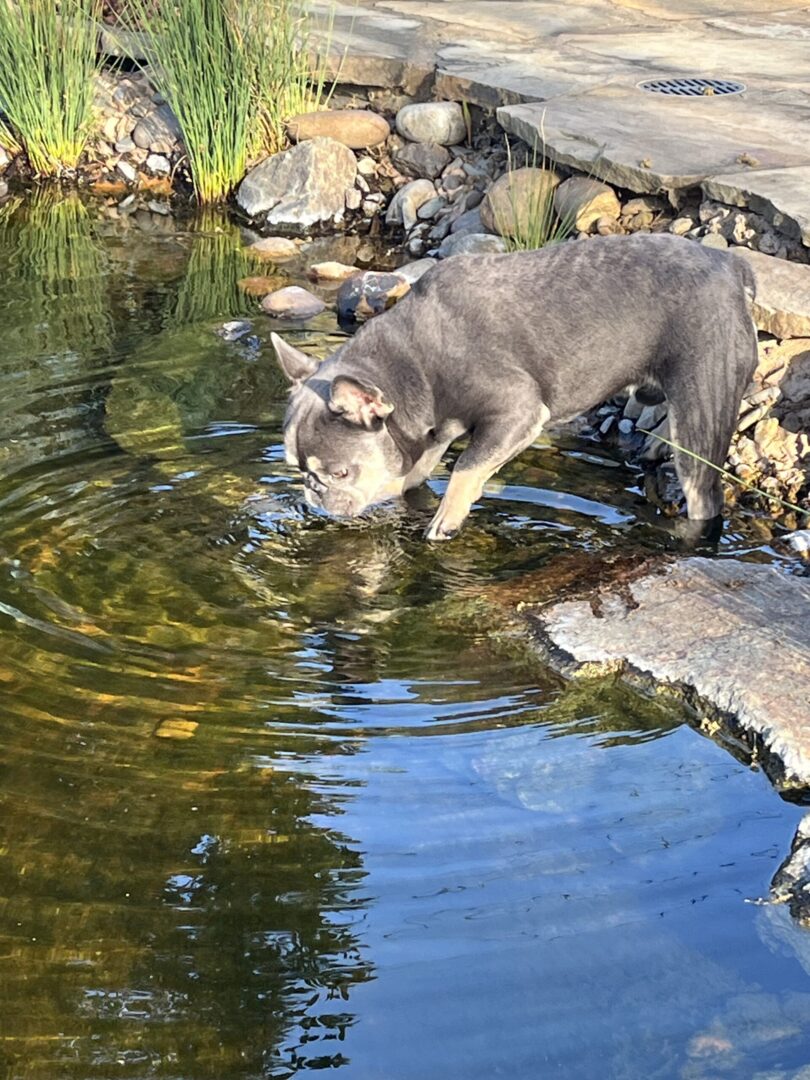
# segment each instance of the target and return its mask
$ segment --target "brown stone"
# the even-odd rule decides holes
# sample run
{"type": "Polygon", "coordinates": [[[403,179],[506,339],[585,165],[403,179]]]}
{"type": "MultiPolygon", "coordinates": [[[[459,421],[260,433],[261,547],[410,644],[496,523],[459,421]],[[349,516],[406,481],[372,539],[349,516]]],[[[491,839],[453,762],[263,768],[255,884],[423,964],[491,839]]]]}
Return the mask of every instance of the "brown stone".
{"type": "Polygon", "coordinates": [[[560,176],[554,170],[526,167],[508,172],[499,178],[490,188],[481,204],[481,219],[486,229],[504,236],[512,236],[529,232],[530,221],[542,212],[546,200],[553,197],[552,193],[560,183],[560,176]]]}
{"type": "Polygon", "coordinates": [[[319,314],[325,309],[326,305],[319,297],[298,286],[289,286],[267,295],[261,303],[262,310],[273,317],[307,319],[319,314]]]}
{"type": "Polygon", "coordinates": [[[246,250],[248,254],[264,260],[281,261],[292,258],[298,255],[299,247],[293,240],[282,237],[270,236],[261,239],[248,246],[246,250]]]}
{"type": "Polygon", "coordinates": [[[282,287],[286,279],[279,276],[250,276],[238,280],[238,287],[251,296],[262,297],[282,287]]]}
{"type": "Polygon", "coordinates": [[[336,282],[343,281],[361,272],[357,266],[351,266],[335,261],[328,261],[315,264],[310,267],[308,273],[313,280],[331,281],[336,282]]]}
{"type": "Polygon", "coordinates": [[[621,209],[621,205],[613,189],[608,185],[596,180],[585,177],[572,177],[559,184],[554,193],[554,207],[558,217],[564,221],[570,221],[577,231],[589,231],[592,225],[604,217],[610,220],[618,219],[621,209]]]}
{"type": "Polygon", "coordinates": [[[287,124],[287,129],[291,139],[297,143],[318,137],[329,137],[352,149],[361,149],[381,144],[390,134],[389,124],[382,116],[369,110],[355,109],[342,109],[340,110],[329,110],[300,114],[290,119],[287,124]]]}

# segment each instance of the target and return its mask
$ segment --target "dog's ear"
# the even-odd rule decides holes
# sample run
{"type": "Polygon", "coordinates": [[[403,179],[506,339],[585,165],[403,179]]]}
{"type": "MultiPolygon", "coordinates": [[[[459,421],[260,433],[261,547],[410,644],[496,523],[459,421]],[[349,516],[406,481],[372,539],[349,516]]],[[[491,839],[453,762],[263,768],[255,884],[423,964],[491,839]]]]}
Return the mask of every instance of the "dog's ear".
{"type": "Polygon", "coordinates": [[[377,387],[369,383],[364,383],[348,376],[336,376],[331,385],[329,407],[332,412],[341,416],[350,422],[370,430],[378,420],[383,420],[394,410],[394,405],[386,401],[382,391],[377,387]]]}
{"type": "Polygon", "coordinates": [[[287,379],[292,383],[298,383],[310,377],[316,371],[320,364],[319,360],[304,353],[288,343],[276,333],[271,333],[271,340],[279,365],[287,379]]]}

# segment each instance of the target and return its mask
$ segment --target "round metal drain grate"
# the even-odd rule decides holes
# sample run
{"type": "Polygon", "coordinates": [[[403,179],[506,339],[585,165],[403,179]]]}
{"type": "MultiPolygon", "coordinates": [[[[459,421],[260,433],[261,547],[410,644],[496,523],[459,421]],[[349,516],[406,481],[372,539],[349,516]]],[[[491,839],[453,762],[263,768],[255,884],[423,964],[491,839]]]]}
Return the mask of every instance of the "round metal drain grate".
{"type": "Polygon", "coordinates": [[[638,88],[650,92],[679,97],[692,97],[736,94],[746,90],[746,85],[736,80],[708,78],[675,78],[671,79],[650,80],[639,83],[638,88]]]}

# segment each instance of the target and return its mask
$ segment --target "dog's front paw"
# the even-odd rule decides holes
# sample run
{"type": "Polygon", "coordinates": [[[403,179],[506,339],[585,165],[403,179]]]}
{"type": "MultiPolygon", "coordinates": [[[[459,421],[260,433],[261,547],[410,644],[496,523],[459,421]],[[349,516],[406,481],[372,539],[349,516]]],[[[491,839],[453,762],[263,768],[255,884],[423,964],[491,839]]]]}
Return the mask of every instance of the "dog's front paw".
{"type": "Polygon", "coordinates": [[[424,534],[427,541],[445,541],[453,538],[459,532],[460,524],[452,521],[442,512],[442,508],[440,507],[424,534]]]}

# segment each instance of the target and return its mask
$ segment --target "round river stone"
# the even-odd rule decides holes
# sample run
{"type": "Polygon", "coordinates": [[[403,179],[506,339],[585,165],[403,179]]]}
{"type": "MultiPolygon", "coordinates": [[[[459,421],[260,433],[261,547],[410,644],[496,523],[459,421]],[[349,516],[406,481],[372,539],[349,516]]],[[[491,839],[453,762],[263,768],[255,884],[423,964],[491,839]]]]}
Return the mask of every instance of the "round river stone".
{"type": "Polygon", "coordinates": [[[328,110],[296,115],[288,121],[287,128],[290,137],[297,143],[317,137],[329,137],[352,149],[361,149],[377,145],[385,140],[390,132],[389,124],[383,117],[369,110],[356,109],[328,110]]]}

